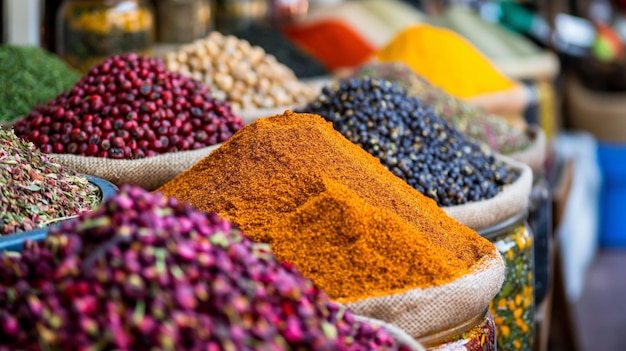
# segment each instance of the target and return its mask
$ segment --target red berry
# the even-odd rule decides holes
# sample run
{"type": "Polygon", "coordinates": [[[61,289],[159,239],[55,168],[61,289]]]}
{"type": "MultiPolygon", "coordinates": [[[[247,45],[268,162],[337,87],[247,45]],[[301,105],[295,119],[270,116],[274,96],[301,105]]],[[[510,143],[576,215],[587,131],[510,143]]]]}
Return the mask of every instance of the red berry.
{"type": "Polygon", "coordinates": [[[97,145],[93,144],[89,144],[86,149],[85,154],[88,156],[96,156],[99,150],[97,145]]]}
{"type": "Polygon", "coordinates": [[[125,144],[125,142],[123,138],[121,137],[115,137],[111,140],[111,144],[113,148],[122,148],[125,144]]]}
{"type": "Polygon", "coordinates": [[[53,152],[59,154],[64,153],[65,149],[65,148],[63,144],[59,142],[55,142],[53,146],[53,152]]]}
{"type": "Polygon", "coordinates": [[[53,152],[53,148],[52,145],[48,144],[42,144],[40,148],[43,153],[49,154],[53,152]]]}

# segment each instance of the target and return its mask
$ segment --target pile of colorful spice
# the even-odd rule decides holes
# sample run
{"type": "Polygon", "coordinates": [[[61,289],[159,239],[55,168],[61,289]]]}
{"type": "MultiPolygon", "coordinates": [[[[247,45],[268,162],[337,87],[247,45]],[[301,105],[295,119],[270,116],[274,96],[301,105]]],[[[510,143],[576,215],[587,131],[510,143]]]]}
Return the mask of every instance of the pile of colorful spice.
{"type": "Polygon", "coordinates": [[[261,47],[265,50],[267,54],[273,55],[277,60],[292,69],[296,76],[300,78],[308,78],[322,76],[328,73],[326,69],[315,59],[295,45],[278,30],[272,27],[255,24],[249,26],[234,33],[236,37],[246,40],[252,45],[261,47]]]}
{"type": "Polygon", "coordinates": [[[481,258],[497,254],[493,245],[473,231],[449,217],[429,198],[421,194],[384,168],[379,161],[343,137],[318,115],[288,113],[262,119],[246,127],[209,156],[159,189],[203,211],[220,213],[255,240],[269,243],[279,259],[291,263],[336,301],[347,302],[419,288],[431,287],[449,282],[470,272],[481,258]]]}
{"type": "Polygon", "coordinates": [[[276,60],[274,56],[266,54],[263,48],[251,45],[248,41],[239,39],[233,36],[224,36],[218,32],[212,32],[207,38],[198,40],[191,44],[183,46],[176,52],[168,54],[165,59],[168,69],[193,78],[209,86],[213,95],[231,102],[234,110],[250,110],[262,108],[270,108],[294,106],[302,106],[315,95],[314,89],[299,81],[291,69],[276,60]]]}
{"type": "Polygon", "coordinates": [[[402,62],[436,86],[441,88],[449,94],[458,98],[471,98],[479,95],[504,91],[517,87],[518,83],[505,76],[479,51],[466,40],[452,31],[422,24],[409,27],[401,32],[385,47],[376,54],[377,59],[382,62],[402,62]]]}
{"type": "Polygon", "coordinates": [[[372,63],[364,65],[356,69],[352,76],[356,78],[363,78],[382,79],[398,83],[402,87],[406,89],[409,96],[417,96],[425,106],[430,107],[442,118],[450,122],[461,132],[480,142],[489,146],[493,151],[504,154],[509,154],[525,150],[531,145],[532,141],[528,134],[505,119],[498,116],[485,113],[480,109],[450,95],[433,85],[424,78],[415,73],[411,68],[401,62],[392,62],[390,63],[372,63]]]}
{"type": "Polygon", "coordinates": [[[10,122],[28,113],[38,104],[42,104],[55,97],[62,92],[71,88],[80,78],[79,74],[53,55],[40,48],[34,47],[25,47],[6,45],[1,45],[0,50],[0,100],[0,122],[10,122]]]}
{"type": "Polygon", "coordinates": [[[0,209],[0,236],[34,229],[45,225],[52,220],[73,216],[92,209],[100,202],[102,194],[96,185],[92,184],[84,177],[76,174],[72,171],[52,162],[31,143],[19,138],[11,131],[7,131],[0,128],[0,209]]]}
{"type": "Polygon", "coordinates": [[[197,149],[223,142],[229,138],[243,125],[239,117],[233,114],[228,103],[219,101],[212,97],[207,87],[193,80],[168,71],[161,60],[133,54],[126,54],[112,57],[92,68],[73,88],[44,105],[37,107],[24,119],[17,121],[14,125],[16,134],[31,141],[45,153],[71,154],[118,159],[135,159],[167,153],[197,149]]]}
{"type": "Polygon", "coordinates": [[[327,296],[290,265],[278,263],[267,244],[253,243],[229,223],[213,215],[201,214],[187,205],[158,193],[152,194],[138,188],[126,186],[119,193],[93,212],[51,231],[45,241],[25,243],[21,256],[3,255],[0,263],[0,349],[84,350],[89,349],[148,350],[365,350],[409,350],[403,345],[399,346],[385,330],[355,320],[351,312],[328,300],[327,296]]]}
{"type": "Polygon", "coordinates": [[[366,6],[364,1],[333,1],[334,4],[327,6],[312,6],[304,19],[291,22],[283,27],[282,31],[291,41],[316,58],[321,62],[331,71],[344,68],[353,67],[366,62],[376,53],[377,49],[385,45],[396,34],[396,29],[387,25],[382,17],[376,11],[372,11],[366,6]]]}
{"type": "Polygon", "coordinates": [[[477,143],[461,133],[446,121],[438,117],[431,108],[425,108],[418,98],[408,96],[405,90],[396,84],[388,81],[366,78],[343,80],[336,88],[325,87],[319,97],[305,108],[306,112],[316,113],[333,122],[333,127],[351,141],[378,159],[388,169],[420,192],[434,199],[441,206],[452,206],[491,198],[498,194],[504,185],[511,184],[517,177],[513,170],[498,164],[493,153],[484,149],[477,143]]]}

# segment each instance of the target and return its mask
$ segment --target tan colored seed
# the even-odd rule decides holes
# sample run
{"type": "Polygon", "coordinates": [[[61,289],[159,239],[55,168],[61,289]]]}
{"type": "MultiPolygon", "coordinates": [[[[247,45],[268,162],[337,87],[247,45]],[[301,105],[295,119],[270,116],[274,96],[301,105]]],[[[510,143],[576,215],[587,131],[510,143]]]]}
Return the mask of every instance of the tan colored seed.
{"type": "Polygon", "coordinates": [[[173,61],[167,61],[167,62],[166,66],[169,71],[176,72],[180,70],[180,66],[176,61],[172,60],[173,61]]]}
{"type": "Polygon", "coordinates": [[[231,107],[234,112],[237,112],[242,111],[242,105],[238,102],[234,101],[236,102],[231,102],[231,107]]]}
{"type": "Polygon", "coordinates": [[[182,51],[177,54],[177,60],[181,63],[186,63],[188,58],[188,56],[186,52],[184,51],[182,51]]]}
{"type": "Polygon", "coordinates": [[[215,43],[218,44],[222,43],[224,39],[224,37],[220,32],[214,31],[210,33],[207,39],[207,40],[215,43]]]}
{"type": "Polygon", "coordinates": [[[270,81],[266,78],[261,78],[258,83],[257,86],[259,91],[263,93],[267,93],[269,90],[271,86],[271,85],[270,81]]]}
{"type": "Polygon", "coordinates": [[[258,77],[256,73],[252,71],[248,71],[250,72],[247,72],[245,77],[244,80],[247,85],[251,87],[255,87],[258,82],[258,77]]]}
{"type": "Polygon", "coordinates": [[[202,73],[197,71],[193,71],[191,74],[191,76],[194,80],[198,81],[202,81],[203,79],[203,75],[202,73]]]}
{"type": "Polygon", "coordinates": [[[221,73],[216,73],[214,77],[216,85],[222,90],[226,92],[227,92],[232,89],[234,82],[233,78],[229,75],[224,73],[219,72],[221,73]]]}

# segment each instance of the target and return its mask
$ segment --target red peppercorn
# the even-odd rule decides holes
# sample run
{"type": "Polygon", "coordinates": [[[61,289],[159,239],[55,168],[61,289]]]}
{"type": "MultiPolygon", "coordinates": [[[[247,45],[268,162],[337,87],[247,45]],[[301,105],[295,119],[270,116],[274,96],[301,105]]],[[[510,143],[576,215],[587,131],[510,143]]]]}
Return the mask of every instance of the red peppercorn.
{"type": "Polygon", "coordinates": [[[24,119],[14,124],[16,134],[33,142],[45,152],[59,152],[100,157],[123,158],[141,158],[177,150],[188,150],[206,146],[222,141],[243,127],[241,120],[233,114],[228,103],[215,100],[210,94],[207,87],[187,77],[167,71],[162,60],[135,54],[126,54],[111,57],[95,67],[70,90],[45,104],[37,107],[24,119]],[[225,126],[226,130],[216,129],[216,125],[225,126]]]}

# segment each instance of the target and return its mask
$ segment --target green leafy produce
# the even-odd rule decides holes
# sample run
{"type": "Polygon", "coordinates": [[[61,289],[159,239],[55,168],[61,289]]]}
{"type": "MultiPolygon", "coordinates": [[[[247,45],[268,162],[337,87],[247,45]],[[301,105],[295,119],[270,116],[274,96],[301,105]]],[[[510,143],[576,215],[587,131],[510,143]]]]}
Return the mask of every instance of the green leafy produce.
{"type": "Polygon", "coordinates": [[[80,78],[80,74],[72,69],[54,55],[40,48],[6,45],[1,45],[0,50],[0,122],[10,122],[21,116],[26,114],[37,105],[52,99],[65,90],[69,90],[80,78]]]}

